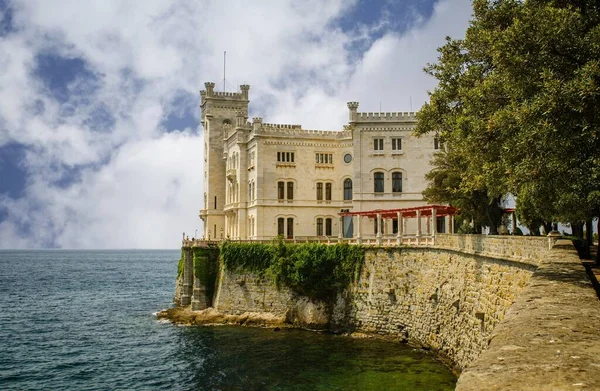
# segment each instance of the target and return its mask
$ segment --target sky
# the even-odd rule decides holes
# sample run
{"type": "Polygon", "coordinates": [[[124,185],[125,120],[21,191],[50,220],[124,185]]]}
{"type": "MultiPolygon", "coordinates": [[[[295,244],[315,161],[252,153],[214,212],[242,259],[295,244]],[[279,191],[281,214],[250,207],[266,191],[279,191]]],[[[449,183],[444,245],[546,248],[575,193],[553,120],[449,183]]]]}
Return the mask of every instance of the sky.
{"type": "Polygon", "coordinates": [[[347,121],[347,101],[360,101],[359,111],[417,111],[437,82],[422,71],[426,65],[437,60],[437,51],[446,37],[463,38],[472,12],[470,0],[277,0],[250,1],[238,0],[177,1],[155,0],[0,0],[0,248],[179,248],[183,230],[191,236],[202,230],[198,214],[202,197],[203,131],[199,121],[199,92],[207,81],[215,82],[217,91],[236,91],[240,84],[251,84],[249,117],[259,116],[269,123],[298,123],[306,129],[340,130],[347,121]],[[227,75],[223,84],[223,51],[227,51],[227,75]]]}

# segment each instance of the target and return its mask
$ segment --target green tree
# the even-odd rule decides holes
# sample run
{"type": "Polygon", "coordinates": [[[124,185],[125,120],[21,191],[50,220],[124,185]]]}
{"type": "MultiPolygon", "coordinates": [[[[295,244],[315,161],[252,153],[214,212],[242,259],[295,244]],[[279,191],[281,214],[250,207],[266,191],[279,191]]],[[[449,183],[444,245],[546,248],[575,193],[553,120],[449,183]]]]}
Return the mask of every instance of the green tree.
{"type": "Polygon", "coordinates": [[[463,160],[464,171],[456,183],[457,188],[484,191],[490,200],[510,192],[516,196],[519,215],[533,225],[540,221],[581,222],[600,215],[600,6],[596,0],[565,1],[553,0],[474,0],[473,5],[473,18],[463,40],[449,40],[440,50],[439,61],[427,67],[426,71],[438,79],[439,85],[430,95],[431,99],[419,113],[418,134],[436,132],[463,160]]]}

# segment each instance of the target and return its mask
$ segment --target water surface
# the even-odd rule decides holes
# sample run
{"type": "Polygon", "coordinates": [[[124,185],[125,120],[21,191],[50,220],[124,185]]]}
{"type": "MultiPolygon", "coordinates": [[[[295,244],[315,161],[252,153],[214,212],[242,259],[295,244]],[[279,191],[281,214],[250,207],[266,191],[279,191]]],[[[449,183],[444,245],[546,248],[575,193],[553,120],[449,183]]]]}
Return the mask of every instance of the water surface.
{"type": "Polygon", "coordinates": [[[0,390],[328,390],[452,390],[457,379],[431,354],[402,345],[378,340],[364,340],[296,330],[273,330],[229,327],[181,327],[157,321],[152,313],[171,305],[179,251],[0,251],[0,390]]]}

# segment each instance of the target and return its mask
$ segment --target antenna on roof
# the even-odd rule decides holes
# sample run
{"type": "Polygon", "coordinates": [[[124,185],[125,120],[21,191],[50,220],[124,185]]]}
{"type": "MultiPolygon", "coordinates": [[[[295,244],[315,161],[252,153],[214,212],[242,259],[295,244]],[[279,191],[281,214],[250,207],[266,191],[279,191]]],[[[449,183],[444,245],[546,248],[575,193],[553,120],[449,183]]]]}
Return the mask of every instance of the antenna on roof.
{"type": "Polygon", "coordinates": [[[224,51],[224,64],[223,68],[224,72],[223,79],[223,92],[227,91],[226,90],[226,51],[224,51]]]}

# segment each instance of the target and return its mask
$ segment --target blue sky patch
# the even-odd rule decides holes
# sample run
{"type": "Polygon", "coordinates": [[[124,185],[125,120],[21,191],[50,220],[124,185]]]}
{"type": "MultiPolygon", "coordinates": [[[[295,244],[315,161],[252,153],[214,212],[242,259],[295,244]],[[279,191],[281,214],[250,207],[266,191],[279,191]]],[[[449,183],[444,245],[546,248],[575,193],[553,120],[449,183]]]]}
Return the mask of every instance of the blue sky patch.
{"type": "Polygon", "coordinates": [[[167,116],[161,121],[161,127],[165,129],[168,132],[190,128],[194,130],[199,126],[199,113],[195,111],[200,109],[198,107],[198,98],[197,96],[184,91],[177,91],[175,98],[169,103],[170,110],[167,116]]]}
{"type": "Polygon", "coordinates": [[[64,57],[56,53],[41,53],[36,58],[36,65],[34,71],[35,76],[39,78],[47,89],[50,95],[60,103],[64,103],[78,97],[77,105],[89,103],[89,98],[98,88],[99,76],[88,69],[87,62],[80,58],[70,58],[64,57]]]}
{"type": "Polygon", "coordinates": [[[359,2],[348,12],[333,23],[346,32],[357,30],[363,27],[367,27],[371,28],[369,39],[353,42],[347,49],[351,51],[350,55],[354,57],[360,57],[364,51],[369,49],[373,41],[379,39],[387,33],[392,32],[400,34],[411,28],[415,23],[415,15],[420,15],[425,21],[432,16],[434,7],[437,0],[411,0],[401,1],[381,0],[377,1],[363,0],[359,0],[359,2]],[[385,22],[378,28],[376,28],[381,22],[385,22]]]}

